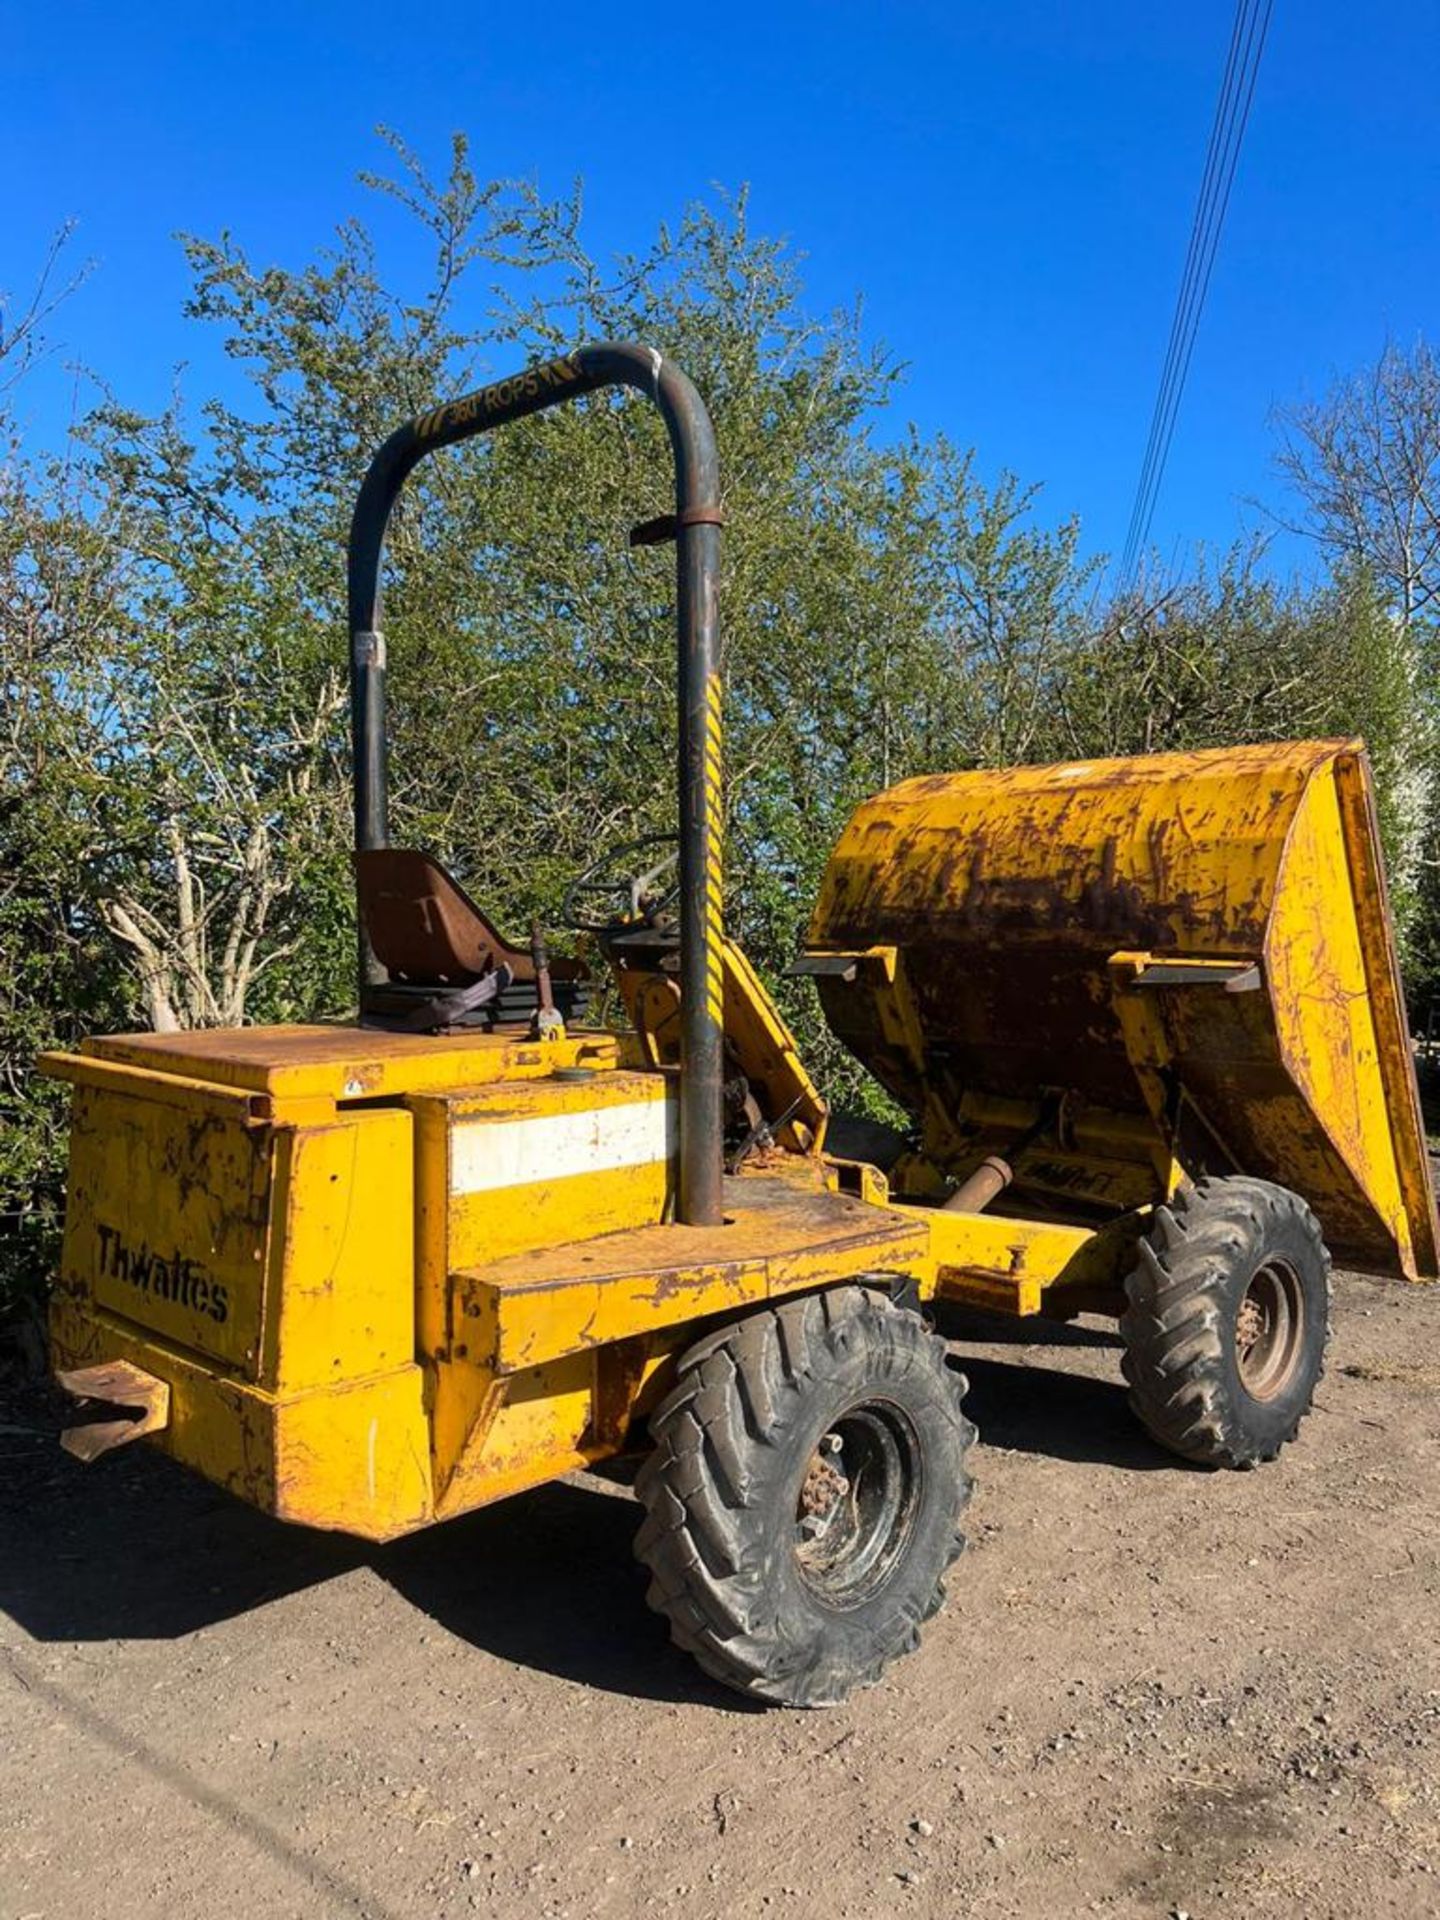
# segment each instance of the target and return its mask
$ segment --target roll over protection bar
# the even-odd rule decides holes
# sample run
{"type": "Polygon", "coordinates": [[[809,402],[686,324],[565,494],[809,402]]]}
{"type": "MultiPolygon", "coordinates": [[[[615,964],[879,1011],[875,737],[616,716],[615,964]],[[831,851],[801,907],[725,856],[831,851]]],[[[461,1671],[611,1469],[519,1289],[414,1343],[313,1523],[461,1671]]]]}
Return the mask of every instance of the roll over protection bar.
{"type": "MultiPolygon", "coordinates": [[[[718,462],[712,425],[700,395],[683,373],[655,350],[635,343],[602,343],[539,365],[422,414],[392,433],[373,457],[356,501],[347,550],[356,847],[361,851],[388,846],[385,657],[381,604],[381,569],[386,529],[396,499],[413,467],[430,452],[607,386],[629,386],[649,396],[666,422],[674,458],[679,714],[678,776],[681,900],[681,1026],[679,1220],[693,1224],[718,1225],[722,1218],[723,1130],[721,694],[717,596],[720,529],[718,462]]],[[[369,983],[376,962],[362,953],[360,988],[369,983]]]]}

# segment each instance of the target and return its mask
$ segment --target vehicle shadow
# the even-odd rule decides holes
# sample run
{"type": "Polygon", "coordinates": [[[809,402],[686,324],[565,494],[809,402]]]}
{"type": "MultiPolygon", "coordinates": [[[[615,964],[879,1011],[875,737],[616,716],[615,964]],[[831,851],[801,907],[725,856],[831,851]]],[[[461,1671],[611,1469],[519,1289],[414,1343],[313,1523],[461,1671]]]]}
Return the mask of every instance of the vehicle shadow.
{"type": "Polygon", "coordinates": [[[631,1551],[640,1509],[622,1485],[583,1478],[557,1482],[383,1547],[281,1523],[248,1507],[142,1445],[85,1468],[59,1449],[57,1425],[30,1417],[14,1422],[0,1411],[0,1608],[38,1642],[177,1639],[367,1566],[436,1624],[493,1656],[626,1696],[695,1703],[741,1714],[759,1710],[711,1681],[668,1641],[666,1625],[644,1605],[645,1578],[631,1551]]]}
{"type": "MultiPolygon", "coordinates": [[[[666,1627],[644,1604],[645,1577],[631,1553],[639,1511],[620,1471],[603,1481],[588,1475],[559,1481],[383,1547],[283,1524],[246,1506],[142,1445],[85,1468],[58,1449],[58,1421],[4,1416],[0,1427],[0,1607],[41,1642],[179,1638],[367,1566],[437,1625],[493,1656],[605,1691],[744,1714],[760,1710],[712,1682],[667,1640],[666,1627]]],[[[986,1446],[1135,1471],[1191,1470],[1153,1444],[1132,1419],[1119,1381],[967,1351],[953,1358],[971,1381],[966,1404],[986,1446]]],[[[1102,1333],[1047,1327],[1048,1345],[1110,1344],[1102,1333]]],[[[971,1335],[996,1343],[990,1326],[971,1335]]]]}
{"type": "Polygon", "coordinates": [[[142,1444],[85,1467],[60,1450],[56,1430],[0,1434],[0,1607],[38,1641],[178,1638],[325,1581],[365,1561],[365,1545],[337,1536],[284,1526],[197,1478],[142,1444]]]}
{"type": "Polygon", "coordinates": [[[1183,1474],[1202,1470],[1164,1450],[1145,1433],[1128,1406],[1125,1388],[1119,1381],[1032,1364],[1022,1364],[962,1350],[951,1360],[970,1382],[964,1409],[977,1426],[981,1443],[991,1448],[1041,1455],[1065,1461],[1106,1466],[1132,1472],[1175,1471],[1183,1474]]]}
{"type": "Polygon", "coordinates": [[[446,1630],[498,1657],[593,1688],[671,1703],[692,1703],[742,1715],[765,1710],[715,1683],[669,1642],[667,1626],[644,1604],[646,1577],[631,1548],[642,1510],[626,1491],[585,1477],[558,1481],[383,1548],[372,1563],[402,1595],[446,1630]]]}
{"type": "Polygon", "coordinates": [[[1125,1343],[1112,1322],[1088,1318],[1070,1322],[1012,1315],[938,1301],[930,1308],[937,1331],[951,1344],[951,1360],[971,1382],[965,1405],[985,1445],[1005,1450],[1032,1453],[1066,1461],[1104,1465],[1128,1471],[1199,1471],[1153,1442],[1130,1411],[1116,1361],[1125,1343]],[[1017,1361],[977,1349],[1025,1349],[1029,1358],[1017,1361]],[[1103,1375],[1091,1370],[1091,1355],[1107,1369],[1103,1375]]]}
{"type": "Polygon", "coordinates": [[[949,1341],[991,1345],[1122,1350],[1125,1342],[1112,1321],[1097,1326],[1093,1317],[1066,1322],[1037,1315],[1020,1316],[936,1299],[926,1309],[939,1333],[949,1341]]]}

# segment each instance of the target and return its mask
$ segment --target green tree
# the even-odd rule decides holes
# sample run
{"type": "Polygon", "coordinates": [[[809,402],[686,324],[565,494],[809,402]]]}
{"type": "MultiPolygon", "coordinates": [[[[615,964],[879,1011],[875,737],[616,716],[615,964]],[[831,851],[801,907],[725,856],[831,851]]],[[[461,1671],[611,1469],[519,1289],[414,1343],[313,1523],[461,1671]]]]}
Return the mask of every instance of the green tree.
{"type": "Polygon", "coordinates": [[[0,1321],[15,1301],[31,1300],[54,1259],[66,1104],[58,1089],[34,1081],[30,1065],[40,1048],[76,1043],[87,1028],[122,1025],[133,1018],[130,983],[112,943],[88,909],[89,872],[98,854],[89,805],[109,755],[112,712],[100,663],[123,592],[123,566],[104,504],[88,490],[83,470],[63,458],[26,460],[10,408],[20,375],[44,349],[42,331],[58,250],[17,323],[0,327],[0,1321]]]}
{"type": "MultiPolygon", "coordinates": [[[[345,526],[366,458],[396,423],[453,391],[586,336],[641,334],[681,358],[713,401],[724,451],[732,526],[726,567],[735,807],[735,919],[771,957],[788,957],[804,895],[770,881],[787,861],[812,877],[841,808],[872,778],[869,732],[854,720],[857,690],[872,673],[893,673],[899,703],[924,698],[923,676],[895,670],[908,643],[944,696],[942,653],[926,626],[919,577],[920,454],[872,447],[866,423],[893,387],[893,370],[861,346],[856,315],[809,321],[785,250],[748,232],[743,202],[693,210],[646,253],[604,271],[583,252],[578,201],[545,202],[527,188],[476,182],[459,140],[446,179],[432,184],[397,142],[398,179],[368,182],[428,239],[431,269],[421,292],[396,298],[361,223],[347,222],[323,257],[297,270],[257,266],[230,238],[185,243],[195,283],[189,310],[247,376],[248,399],[147,419],[107,400],[58,463],[8,461],[0,587],[5,633],[4,896],[5,1067],[11,1115],[1,1176],[12,1257],[21,1220],[52,1221],[57,1168],[56,1105],[27,1072],[33,1049],[99,1028],[289,1019],[342,1010],[351,994],[342,563],[345,526]],[[835,720],[841,704],[857,764],[846,785],[835,720]]],[[[555,907],[565,879],[603,841],[669,822],[673,809],[673,642],[667,557],[628,550],[627,526],[667,505],[669,460],[650,410],[604,397],[429,463],[397,515],[390,551],[397,831],[449,859],[503,915],[555,907]]]]}
{"type": "MultiPolygon", "coordinates": [[[[0,459],[0,611],[5,679],[0,769],[0,1010],[3,1014],[0,1268],[12,1275],[44,1268],[59,1181],[58,1103],[27,1074],[34,1048],[129,1023],[168,1027],[337,1015],[352,997],[343,553],[351,505],[369,456],[395,425],[441,399],[586,339],[640,337],[675,357],[715,415],[723,475],[730,923],[769,978],[833,1095],[876,1098],[820,1027],[810,987],[784,978],[834,838],[858,800],[911,774],[966,766],[1364,729],[1377,759],[1387,843],[1407,901],[1418,883],[1427,753],[1414,627],[1392,617],[1392,578],[1373,555],[1337,546],[1334,588],[1310,597],[1265,585],[1250,557],[1098,611],[1075,521],[1046,527],[1036,490],[1010,474],[984,485],[969,453],[887,425],[900,372],[866,340],[859,310],[810,315],[793,253],[751,229],[744,197],[691,207],[641,252],[603,264],[586,251],[580,198],[475,178],[462,138],[437,181],[391,136],[392,175],[364,177],[373,210],[421,265],[397,291],[370,228],[350,219],[318,257],[296,268],[257,263],[231,235],[184,242],[193,285],[187,311],[243,377],[227,394],[145,418],[108,397],[57,459],[0,459]]],[[[660,422],[646,404],[604,393],[424,462],[394,516],[387,563],[395,836],[433,851],[512,927],[536,909],[552,921],[568,878],[604,845],[673,823],[675,713],[670,556],[627,546],[628,527],[669,506],[671,468],[660,422]]],[[[39,350],[44,290],[9,337],[18,359],[39,350]]]]}
{"type": "MultiPolygon", "coordinates": [[[[350,222],[324,260],[296,271],[257,267],[234,241],[186,243],[197,287],[190,307],[252,380],[252,405],[209,405],[193,440],[178,415],[153,423],[107,407],[89,434],[103,486],[132,505],[147,558],[137,616],[140,724],[156,741],[125,867],[130,891],[104,902],[103,917],[136,957],[157,1019],[272,1017],[308,1005],[342,1006],[348,993],[339,547],[366,456],[397,421],[457,389],[585,338],[641,336],[674,355],[708,398],[720,438],[727,516],[725,575],[732,924],[774,976],[789,957],[828,847],[859,797],[909,772],[1024,750],[1014,688],[1034,710],[1073,562],[1074,529],[1053,540],[1023,527],[1031,501],[1011,479],[988,495],[959,455],[906,438],[881,446],[872,425],[895,391],[895,368],[863,344],[858,313],[807,316],[795,263],[782,246],[750,232],[744,200],[692,208],[648,250],[603,269],[583,249],[578,204],[474,179],[459,141],[446,180],[434,185],[399,143],[400,180],[370,182],[418,222],[432,245],[431,282],[419,298],[395,299],[365,228],[350,222]],[[188,930],[205,914],[218,931],[202,946],[188,930]]],[[[397,835],[434,848],[503,916],[554,910],[566,879],[603,842],[667,825],[673,816],[673,644],[668,556],[628,549],[627,527],[668,504],[669,456],[652,410],[605,394],[426,463],[396,515],[387,583],[397,835]]],[[[780,991],[818,1045],[809,990],[780,991]]]]}
{"type": "Polygon", "coordinates": [[[1408,349],[1391,342],[1372,366],[1337,382],[1322,400],[1285,406],[1277,415],[1280,439],[1276,462],[1302,509],[1299,527],[1316,540],[1338,573],[1368,572],[1388,609],[1407,628],[1435,627],[1440,618],[1440,355],[1421,337],[1408,349]]]}
{"type": "Polygon", "coordinates": [[[1440,722],[1440,355],[1421,337],[1408,348],[1389,342],[1374,364],[1336,382],[1322,399],[1280,409],[1277,464],[1300,508],[1295,526],[1315,540],[1338,583],[1364,581],[1394,630],[1379,649],[1384,657],[1400,654],[1409,695],[1405,750],[1386,749],[1389,778],[1382,781],[1382,810],[1390,823],[1391,875],[1402,904],[1408,992],[1413,1011],[1426,1013],[1440,991],[1440,793],[1431,770],[1440,722]]]}

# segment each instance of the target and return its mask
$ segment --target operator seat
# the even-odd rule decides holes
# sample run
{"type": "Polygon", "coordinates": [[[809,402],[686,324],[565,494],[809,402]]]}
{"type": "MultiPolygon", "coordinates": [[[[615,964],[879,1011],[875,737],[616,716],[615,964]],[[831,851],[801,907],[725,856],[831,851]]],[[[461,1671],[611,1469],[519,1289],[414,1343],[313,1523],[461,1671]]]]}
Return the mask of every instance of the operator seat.
{"type": "MultiPolygon", "coordinates": [[[[442,1032],[529,1022],[539,1002],[531,951],[510,944],[452,876],[434,860],[419,851],[389,847],[358,851],[354,856],[359,916],[369,947],[389,978],[363,987],[360,1010],[361,1024],[414,1032],[442,1032]]],[[[549,969],[555,1006],[567,1024],[583,1014],[588,971],[578,960],[553,958],[549,969]]]]}

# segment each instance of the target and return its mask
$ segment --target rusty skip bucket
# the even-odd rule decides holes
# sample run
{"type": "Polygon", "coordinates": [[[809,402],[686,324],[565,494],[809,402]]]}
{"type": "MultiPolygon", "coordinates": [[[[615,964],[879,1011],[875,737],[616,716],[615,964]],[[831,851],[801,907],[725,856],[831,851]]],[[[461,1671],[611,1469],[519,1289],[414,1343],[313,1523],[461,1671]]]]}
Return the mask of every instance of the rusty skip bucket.
{"type": "Polygon", "coordinates": [[[964,1123],[966,1114],[1085,1112],[1115,1117],[1108,1138],[1136,1140],[1135,1156],[1154,1167],[1152,1199],[1165,1198],[1165,1164],[1244,1172],[1292,1187],[1313,1205],[1341,1262],[1411,1279],[1437,1275],[1434,1205],[1363,742],[1351,740],[1292,743],[915,778],[861,805],[829,860],[806,946],[831,1028],[918,1122],[924,1152],[953,1175],[1003,1139],[964,1123]]]}

